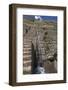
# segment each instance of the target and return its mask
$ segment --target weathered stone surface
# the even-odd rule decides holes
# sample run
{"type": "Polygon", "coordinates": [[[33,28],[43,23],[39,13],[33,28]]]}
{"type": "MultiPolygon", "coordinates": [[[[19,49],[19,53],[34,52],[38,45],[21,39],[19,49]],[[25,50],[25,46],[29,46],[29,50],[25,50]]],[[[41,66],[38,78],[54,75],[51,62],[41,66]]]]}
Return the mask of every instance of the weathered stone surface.
{"type": "Polygon", "coordinates": [[[32,50],[31,44],[33,43],[35,51],[36,51],[37,57],[39,57],[38,63],[39,62],[45,63],[43,65],[43,66],[45,70],[46,73],[56,73],[57,71],[57,61],[53,59],[52,62],[50,61],[49,60],[50,57],[55,57],[53,56],[56,51],[57,54],[57,33],[56,24],[54,23],[48,23],[48,24],[40,22],[41,23],[37,22],[33,23],[35,24],[31,23],[24,22],[24,27],[23,25],[24,29],[24,33],[23,37],[24,35],[23,40],[24,44],[23,49],[23,56],[24,60],[23,58],[24,66],[23,70],[24,72],[22,73],[27,74],[31,74],[32,72],[32,52],[31,54],[32,50]]]}

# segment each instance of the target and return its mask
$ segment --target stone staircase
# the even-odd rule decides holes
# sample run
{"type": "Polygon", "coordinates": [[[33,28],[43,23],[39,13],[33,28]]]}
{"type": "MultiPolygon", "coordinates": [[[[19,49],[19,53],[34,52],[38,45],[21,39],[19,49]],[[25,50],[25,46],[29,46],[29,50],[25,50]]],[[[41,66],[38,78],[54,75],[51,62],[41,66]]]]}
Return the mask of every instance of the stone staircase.
{"type": "Polygon", "coordinates": [[[30,40],[26,38],[24,38],[23,53],[23,73],[26,74],[30,74],[31,72],[31,40],[30,40]]]}
{"type": "Polygon", "coordinates": [[[49,30],[49,32],[47,31],[49,33],[49,37],[54,39],[52,42],[52,40],[49,42],[47,41],[49,41],[47,37],[47,39],[45,43],[43,40],[43,36],[45,32],[44,30],[43,33],[41,29],[41,32],[39,29],[38,32],[40,34],[37,35],[37,30],[32,28],[32,29],[28,31],[28,32],[24,37],[23,53],[23,74],[31,74],[32,72],[31,73],[32,65],[32,52],[31,54],[32,50],[32,46],[31,48],[32,45],[31,44],[33,43],[35,50],[36,48],[36,41],[38,45],[38,49],[40,58],[39,62],[43,62],[44,64],[44,66],[42,66],[46,69],[46,73],[50,72],[51,70],[51,66],[53,71],[54,71],[53,68],[55,67],[52,67],[54,64],[47,60],[51,55],[52,57],[55,52],[56,48],[56,41],[54,31],[53,32],[49,30]],[[48,53],[47,51],[46,47],[47,49],[47,43],[49,43],[48,46],[49,44],[50,50],[48,53]],[[38,40],[37,42],[37,37],[38,35],[38,40]]]}

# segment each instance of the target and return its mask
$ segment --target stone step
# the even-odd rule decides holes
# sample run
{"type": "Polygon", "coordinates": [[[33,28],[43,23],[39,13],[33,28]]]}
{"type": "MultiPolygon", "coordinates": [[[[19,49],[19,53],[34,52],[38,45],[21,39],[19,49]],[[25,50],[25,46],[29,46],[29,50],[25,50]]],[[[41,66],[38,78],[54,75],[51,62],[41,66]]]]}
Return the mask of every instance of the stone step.
{"type": "Polygon", "coordinates": [[[31,56],[25,56],[27,57],[23,56],[23,60],[31,60],[31,56]]]}
{"type": "Polygon", "coordinates": [[[23,65],[23,67],[26,67],[31,66],[31,62],[24,62],[23,65]]]}
{"type": "Polygon", "coordinates": [[[31,42],[33,40],[29,39],[29,38],[30,37],[26,38],[22,41],[27,42],[31,42]]]}
{"type": "Polygon", "coordinates": [[[30,47],[32,46],[27,44],[22,47],[24,48],[32,48],[30,47]]]}
{"type": "Polygon", "coordinates": [[[23,64],[31,63],[31,60],[25,61],[24,59],[23,64]]]}
{"type": "Polygon", "coordinates": [[[30,58],[32,56],[30,55],[23,55],[23,58],[30,58]]]}
{"type": "Polygon", "coordinates": [[[24,42],[23,45],[30,45],[31,47],[31,42],[24,42]]]}
{"type": "Polygon", "coordinates": [[[31,55],[31,52],[23,52],[23,55],[31,55]]]}
{"type": "Polygon", "coordinates": [[[31,71],[31,66],[26,66],[28,67],[23,67],[23,71],[28,71],[26,72],[31,71]]]}
{"type": "Polygon", "coordinates": [[[31,38],[30,40],[29,37],[27,37],[23,39],[24,42],[28,41],[26,42],[31,42],[31,38]]]}
{"type": "Polygon", "coordinates": [[[25,41],[24,40],[23,45],[31,45],[31,42],[27,41],[25,41]]]}
{"type": "Polygon", "coordinates": [[[23,41],[23,45],[31,45],[31,42],[29,41],[23,41]]]}
{"type": "Polygon", "coordinates": [[[33,59],[29,58],[23,58],[23,61],[31,61],[33,59]]]}
{"type": "Polygon", "coordinates": [[[31,52],[31,48],[23,48],[23,52],[31,52]]]}
{"type": "Polygon", "coordinates": [[[23,53],[31,53],[31,48],[26,48],[28,49],[24,48],[23,51],[23,53]]]}

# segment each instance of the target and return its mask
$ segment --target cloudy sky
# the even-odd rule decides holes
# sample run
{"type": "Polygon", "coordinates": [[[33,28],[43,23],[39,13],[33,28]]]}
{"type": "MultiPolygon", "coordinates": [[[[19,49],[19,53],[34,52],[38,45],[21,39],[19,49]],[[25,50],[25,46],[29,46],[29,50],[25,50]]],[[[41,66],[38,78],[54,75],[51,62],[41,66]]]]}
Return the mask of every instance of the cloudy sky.
{"type": "Polygon", "coordinates": [[[34,20],[38,19],[41,20],[52,21],[57,22],[57,16],[45,16],[33,15],[23,15],[23,18],[29,20],[34,20]]]}

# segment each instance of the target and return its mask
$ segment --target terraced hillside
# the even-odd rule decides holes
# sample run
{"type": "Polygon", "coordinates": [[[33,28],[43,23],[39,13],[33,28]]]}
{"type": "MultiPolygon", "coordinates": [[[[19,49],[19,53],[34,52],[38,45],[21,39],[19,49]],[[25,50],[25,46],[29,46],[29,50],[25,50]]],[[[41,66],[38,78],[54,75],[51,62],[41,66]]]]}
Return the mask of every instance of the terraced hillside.
{"type": "Polygon", "coordinates": [[[57,55],[57,24],[54,22],[41,21],[41,22],[37,20],[33,21],[27,20],[22,21],[24,22],[23,27],[24,27],[23,29],[24,33],[23,36],[24,40],[23,47],[23,74],[30,74],[34,73],[32,74],[38,73],[42,73],[43,70],[43,73],[56,73],[57,71],[57,57],[56,59],[57,55]],[[41,67],[42,69],[42,71],[38,70],[38,67],[41,67]],[[32,46],[33,44],[33,48],[32,46]]]}

